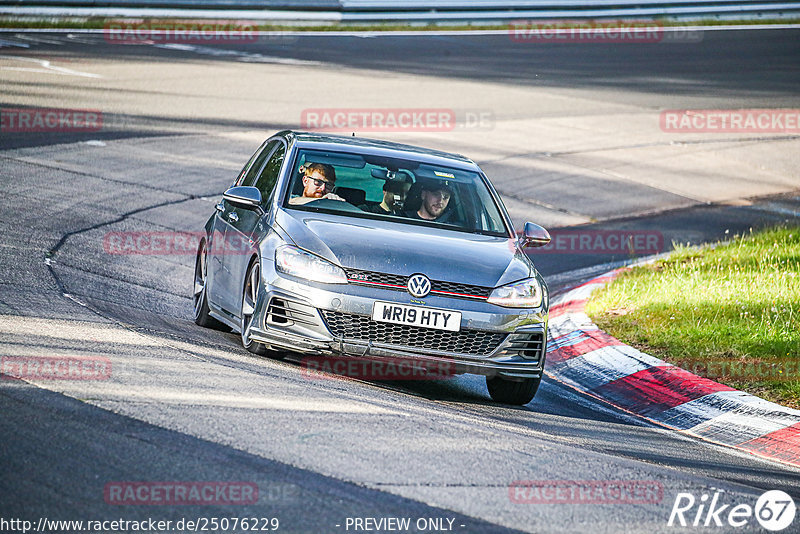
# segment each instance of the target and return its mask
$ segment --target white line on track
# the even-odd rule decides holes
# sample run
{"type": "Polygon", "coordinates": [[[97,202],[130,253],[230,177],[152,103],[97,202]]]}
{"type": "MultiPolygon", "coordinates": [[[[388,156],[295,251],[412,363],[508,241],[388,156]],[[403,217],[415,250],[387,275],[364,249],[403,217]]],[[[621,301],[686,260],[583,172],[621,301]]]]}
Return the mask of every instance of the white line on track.
{"type": "Polygon", "coordinates": [[[36,35],[28,35],[21,33],[15,33],[14,38],[33,43],[38,44],[62,45],[65,43],[61,40],[57,40],[44,37],[36,35]]]}
{"type": "Polygon", "coordinates": [[[63,67],[53,66],[49,60],[45,60],[33,58],[4,55],[0,55],[0,59],[4,59],[37,64],[42,68],[18,67],[0,67],[0,70],[8,70],[19,71],[36,72],[48,74],[64,75],[94,78],[103,78],[103,76],[96,74],[83,72],[63,67]]]}
{"type": "Polygon", "coordinates": [[[146,390],[127,388],[123,386],[106,392],[91,394],[93,402],[139,402],[159,404],[229,407],[229,408],[286,410],[291,411],[401,415],[401,412],[366,403],[341,399],[319,398],[283,398],[248,395],[236,395],[213,392],[192,392],[150,388],[146,390]]]}
{"type": "Polygon", "coordinates": [[[0,48],[8,47],[29,48],[29,45],[25,43],[19,43],[19,42],[0,39],[0,48]]]}
{"type": "Polygon", "coordinates": [[[258,63],[269,63],[289,65],[316,66],[322,65],[320,62],[277,57],[273,56],[267,56],[257,53],[244,52],[237,50],[213,48],[214,47],[180,44],[154,44],[155,48],[192,52],[203,55],[207,55],[219,57],[234,57],[243,62],[258,63]]]}

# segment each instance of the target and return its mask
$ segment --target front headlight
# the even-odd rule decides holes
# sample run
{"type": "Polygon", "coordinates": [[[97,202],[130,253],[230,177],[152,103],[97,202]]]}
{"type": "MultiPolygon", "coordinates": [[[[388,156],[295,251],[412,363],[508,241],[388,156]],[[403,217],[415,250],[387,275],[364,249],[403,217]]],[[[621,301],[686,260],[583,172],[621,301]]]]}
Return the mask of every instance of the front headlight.
{"type": "Polygon", "coordinates": [[[492,304],[507,307],[537,307],[541,306],[543,298],[543,290],[539,282],[536,278],[531,278],[499,287],[493,290],[487,301],[492,304]]]}
{"type": "Polygon", "coordinates": [[[315,282],[335,284],[347,283],[347,278],[343,269],[320,257],[293,246],[286,245],[277,248],[275,254],[275,265],[276,271],[315,282]]]}

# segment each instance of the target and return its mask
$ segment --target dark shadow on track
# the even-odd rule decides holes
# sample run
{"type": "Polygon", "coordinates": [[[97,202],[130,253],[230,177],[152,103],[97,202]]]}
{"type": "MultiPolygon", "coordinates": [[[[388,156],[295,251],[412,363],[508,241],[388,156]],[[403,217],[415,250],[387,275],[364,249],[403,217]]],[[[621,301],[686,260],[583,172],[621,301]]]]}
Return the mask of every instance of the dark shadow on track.
{"type": "Polygon", "coordinates": [[[4,436],[0,456],[4,474],[0,479],[0,513],[3,517],[110,520],[170,520],[231,517],[279,518],[281,532],[333,532],[348,517],[453,517],[457,525],[466,525],[458,531],[506,533],[516,531],[391,494],[342,481],[116,414],[17,380],[4,380],[0,385],[0,433],[4,436]],[[142,506],[115,504],[103,490],[109,482],[240,482],[256,484],[258,497],[256,503],[234,506],[225,503],[187,506],[142,506]]]}
{"type": "MultiPolygon", "coordinates": [[[[800,82],[800,29],[704,31],[698,40],[675,41],[602,43],[594,42],[517,42],[508,35],[462,36],[439,36],[433,35],[360,37],[300,36],[291,44],[257,43],[212,47],[221,50],[238,50],[246,54],[261,54],[271,57],[317,61],[345,67],[390,71],[426,76],[444,77],[557,88],[621,89],[654,95],[702,96],[712,95],[726,99],[773,98],[784,97],[787,103],[797,100],[797,87],[800,82]]],[[[100,54],[129,59],[159,55],[187,60],[187,52],[146,47],[126,47],[106,45],[100,54]]],[[[202,54],[203,61],[231,61],[235,56],[202,54]]]]}
{"type": "MultiPolygon", "coordinates": [[[[209,129],[218,131],[231,130],[263,130],[266,139],[270,132],[289,128],[295,125],[259,121],[225,120],[178,118],[165,119],[154,115],[109,114],[98,110],[92,110],[100,115],[101,127],[95,131],[80,131],[8,132],[0,131],[0,151],[32,147],[42,147],[50,145],[92,141],[107,141],[132,138],[161,137],[181,135],[192,135],[209,129]]],[[[0,102],[0,110],[5,108],[24,109],[34,113],[38,108],[11,105],[0,102]]],[[[41,86],[49,86],[53,84],[41,84],[41,86]]]]}

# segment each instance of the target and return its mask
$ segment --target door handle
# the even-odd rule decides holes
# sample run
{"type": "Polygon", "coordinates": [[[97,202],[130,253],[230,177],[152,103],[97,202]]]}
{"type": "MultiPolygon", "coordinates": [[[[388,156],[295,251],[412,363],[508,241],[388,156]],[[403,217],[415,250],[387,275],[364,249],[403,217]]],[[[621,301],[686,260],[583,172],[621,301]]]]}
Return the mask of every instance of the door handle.
{"type": "Polygon", "coordinates": [[[233,211],[228,213],[228,220],[232,222],[238,222],[239,220],[239,218],[236,212],[233,211]]]}

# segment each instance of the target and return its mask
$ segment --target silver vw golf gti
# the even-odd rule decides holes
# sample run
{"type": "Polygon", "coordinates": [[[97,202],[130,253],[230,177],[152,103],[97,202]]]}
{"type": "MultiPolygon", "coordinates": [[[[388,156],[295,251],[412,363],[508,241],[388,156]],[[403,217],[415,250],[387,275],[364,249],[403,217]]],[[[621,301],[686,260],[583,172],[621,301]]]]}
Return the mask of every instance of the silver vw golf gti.
{"type": "Polygon", "coordinates": [[[316,357],[398,360],[455,372],[484,375],[491,398],[502,403],[525,404],[532,400],[541,380],[545,358],[549,299],[546,284],[522,248],[545,245],[550,239],[546,230],[529,222],[519,237],[496,191],[478,165],[462,156],[382,141],[284,130],[267,139],[246,164],[231,188],[226,191],[206,225],[196,258],[194,291],[195,323],[205,327],[229,327],[239,332],[245,349],[258,354],[294,352],[316,357]]]}

